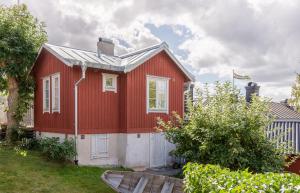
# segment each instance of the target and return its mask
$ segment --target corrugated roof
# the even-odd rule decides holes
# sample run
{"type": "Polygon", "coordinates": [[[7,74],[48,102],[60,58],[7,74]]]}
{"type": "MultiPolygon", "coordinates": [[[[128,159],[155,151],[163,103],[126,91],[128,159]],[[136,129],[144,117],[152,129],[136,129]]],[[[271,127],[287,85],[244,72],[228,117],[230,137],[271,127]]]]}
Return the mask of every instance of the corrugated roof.
{"type": "Polygon", "coordinates": [[[272,102],[270,104],[271,113],[278,119],[300,119],[300,113],[297,112],[292,109],[284,104],[280,103],[272,102]]]}
{"type": "Polygon", "coordinates": [[[134,69],[138,66],[158,53],[163,50],[167,52],[167,53],[190,80],[194,80],[194,76],[186,70],[183,66],[175,57],[170,51],[167,44],[164,41],[163,43],[145,48],[140,50],[134,51],[123,55],[117,56],[113,56],[101,54],[99,58],[98,53],[89,51],[72,48],[64,46],[60,46],[49,44],[44,44],[42,48],[46,49],[58,58],[64,63],[69,66],[80,65],[84,62],[88,66],[86,67],[96,68],[115,71],[125,72],[129,72],[134,69]]]}

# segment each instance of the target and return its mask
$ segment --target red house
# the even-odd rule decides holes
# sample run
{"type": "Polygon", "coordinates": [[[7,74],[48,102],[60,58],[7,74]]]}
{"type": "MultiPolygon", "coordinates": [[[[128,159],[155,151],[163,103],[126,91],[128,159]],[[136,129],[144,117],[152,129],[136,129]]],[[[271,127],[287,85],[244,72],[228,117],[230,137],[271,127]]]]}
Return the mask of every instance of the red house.
{"type": "Polygon", "coordinates": [[[100,38],[97,44],[97,52],[93,52],[61,46],[46,44],[42,46],[32,72],[36,83],[34,105],[34,125],[38,137],[58,137],[63,140],[65,138],[75,138],[78,163],[86,165],[122,165],[128,167],[152,167],[161,166],[171,163],[171,158],[167,155],[175,146],[165,140],[163,133],[157,133],[154,128],[158,117],[167,119],[174,110],[183,117],[184,101],[184,90],[193,81],[193,77],[174,56],[170,51],[166,43],[160,44],[119,56],[114,55],[114,45],[111,40],[100,38]]]}

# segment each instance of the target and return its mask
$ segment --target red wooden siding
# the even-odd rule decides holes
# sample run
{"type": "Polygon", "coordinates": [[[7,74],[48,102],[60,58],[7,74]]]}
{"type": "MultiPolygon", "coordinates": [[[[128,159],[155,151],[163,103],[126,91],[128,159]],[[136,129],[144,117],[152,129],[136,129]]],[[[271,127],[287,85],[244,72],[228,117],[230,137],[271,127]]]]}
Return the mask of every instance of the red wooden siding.
{"type": "MultiPolygon", "coordinates": [[[[88,69],[86,75],[86,79],[81,82],[79,86],[79,103],[78,107],[79,117],[79,133],[87,133],[85,134],[94,133],[115,133],[119,132],[119,106],[120,84],[120,76],[117,77],[117,93],[110,91],[103,92],[102,87],[102,73],[104,71],[92,69],[88,69]]],[[[115,72],[106,72],[104,73],[118,74],[115,72]]]]}
{"type": "Polygon", "coordinates": [[[166,77],[170,78],[169,83],[169,111],[170,115],[175,110],[179,115],[183,116],[183,97],[185,77],[181,70],[177,67],[171,59],[165,52],[161,52],[131,72],[127,76],[127,108],[126,112],[127,116],[127,132],[145,132],[154,131],[153,127],[156,127],[157,117],[167,119],[169,115],[162,113],[146,113],[146,75],[152,75],[157,76],[166,77]]]}
{"type": "MultiPolygon", "coordinates": [[[[33,74],[35,79],[35,89],[34,106],[35,104],[34,113],[34,123],[35,129],[39,131],[52,132],[72,133],[74,128],[73,124],[74,120],[72,112],[74,111],[74,107],[73,103],[74,99],[73,94],[71,94],[72,89],[70,82],[72,82],[74,74],[73,69],[67,66],[47,51],[43,50],[37,61],[35,66],[33,70],[33,74]],[[43,113],[43,88],[42,78],[47,76],[59,72],[60,74],[60,113],[43,113]]],[[[52,103],[50,94],[50,104],[52,103]]],[[[50,110],[51,112],[51,105],[50,110]]]]}
{"type": "MultiPolygon", "coordinates": [[[[156,126],[156,120],[158,116],[167,119],[169,115],[161,113],[146,113],[146,75],[152,75],[166,77],[170,78],[169,83],[169,112],[175,111],[181,115],[183,114],[183,100],[184,82],[187,81],[186,77],[165,52],[161,52],[128,74],[112,72],[88,68],[86,73],[86,77],[79,85],[78,105],[79,129],[80,134],[129,132],[130,133],[140,132],[140,133],[152,131],[154,126],[156,126]],[[102,72],[114,74],[118,74],[117,81],[117,93],[113,92],[102,92],[102,72]]],[[[74,84],[81,78],[81,69],[78,67],[68,67],[46,50],[43,50],[36,63],[33,73],[36,81],[35,98],[35,120],[35,127],[37,131],[68,133],[74,133],[74,84]],[[42,78],[58,72],[60,72],[60,113],[43,113],[43,103],[42,98],[43,94],[42,87],[42,78]]]]}

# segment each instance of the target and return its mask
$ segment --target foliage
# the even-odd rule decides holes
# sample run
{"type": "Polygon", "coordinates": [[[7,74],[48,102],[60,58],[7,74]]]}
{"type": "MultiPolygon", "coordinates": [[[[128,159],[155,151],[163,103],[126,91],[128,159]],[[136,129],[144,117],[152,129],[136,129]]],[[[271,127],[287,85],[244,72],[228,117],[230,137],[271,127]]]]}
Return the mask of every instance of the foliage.
{"type": "Polygon", "coordinates": [[[16,127],[10,128],[12,129],[11,140],[13,143],[17,143],[17,142],[21,141],[26,138],[33,138],[34,133],[33,132],[32,130],[28,129],[25,127],[18,126],[20,127],[14,126],[16,127]]]}
{"type": "Polygon", "coordinates": [[[25,150],[35,150],[39,149],[40,145],[39,147],[39,140],[38,140],[34,138],[22,138],[20,142],[19,140],[18,146],[20,149],[25,150]]]}
{"type": "Polygon", "coordinates": [[[8,78],[11,77],[15,78],[18,84],[18,92],[19,94],[16,112],[14,112],[14,117],[18,123],[21,121],[24,114],[31,104],[31,101],[33,97],[34,85],[32,78],[28,74],[36,58],[38,50],[43,43],[46,42],[47,38],[43,23],[39,22],[36,18],[32,16],[25,5],[7,7],[0,5],[0,76],[0,92],[8,92],[8,78]]]}
{"type": "Polygon", "coordinates": [[[42,152],[48,159],[53,160],[60,161],[64,161],[71,160],[76,154],[74,146],[74,142],[72,139],[70,140],[65,139],[62,143],[61,141],[60,143],[59,138],[53,137],[51,138],[44,138],[40,140],[39,144],[42,152]]]}
{"type": "Polygon", "coordinates": [[[285,192],[294,193],[300,192],[300,177],[294,174],[286,173],[268,173],[252,174],[247,170],[231,171],[226,168],[222,168],[216,165],[205,165],[193,163],[189,163],[184,167],[185,183],[185,191],[188,193],[194,193],[217,192],[233,192],[237,193],[242,192],[248,193],[269,192],[269,193],[274,192],[285,192]]]}
{"type": "Polygon", "coordinates": [[[296,80],[293,86],[292,85],[292,90],[291,97],[288,101],[288,102],[291,106],[295,107],[298,112],[300,112],[300,74],[297,74],[296,80]]]}
{"type": "Polygon", "coordinates": [[[222,84],[217,82],[215,88],[215,93],[211,94],[206,87],[204,92],[199,92],[199,101],[195,104],[189,103],[189,110],[187,117],[189,121],[185,122],[179,116],[175,114],[170,121],[166,122],[161,119],[158,122],[159,127],[165,129],[166,138],[171,142],[176,144],[177,149],[172,153],[176,156],[185,158],[188,161],[198,162],[208,164],[216,164],[236,170],[249,168],[250,171],[258,172],[271,171],[279,171],[283,169],[284,161],[284,157],[271,141],[267,139],[264,133],[265,128],[271,123],[272,119],[269,115],[268,101],[259,97],[253,96],[252,101],[249,105],[237,89],[233,88],[229,82],[222,84]]]}

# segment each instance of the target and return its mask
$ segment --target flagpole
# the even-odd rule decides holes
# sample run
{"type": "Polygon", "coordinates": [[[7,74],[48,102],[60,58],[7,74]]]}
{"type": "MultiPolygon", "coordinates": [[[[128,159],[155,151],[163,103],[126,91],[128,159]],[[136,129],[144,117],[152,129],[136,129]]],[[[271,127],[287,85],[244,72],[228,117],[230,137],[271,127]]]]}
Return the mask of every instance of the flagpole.
{"type": "Polygon", "coordinates": [[[232,71],[232,86],[234,89],[234,68],[232,71]]]}

